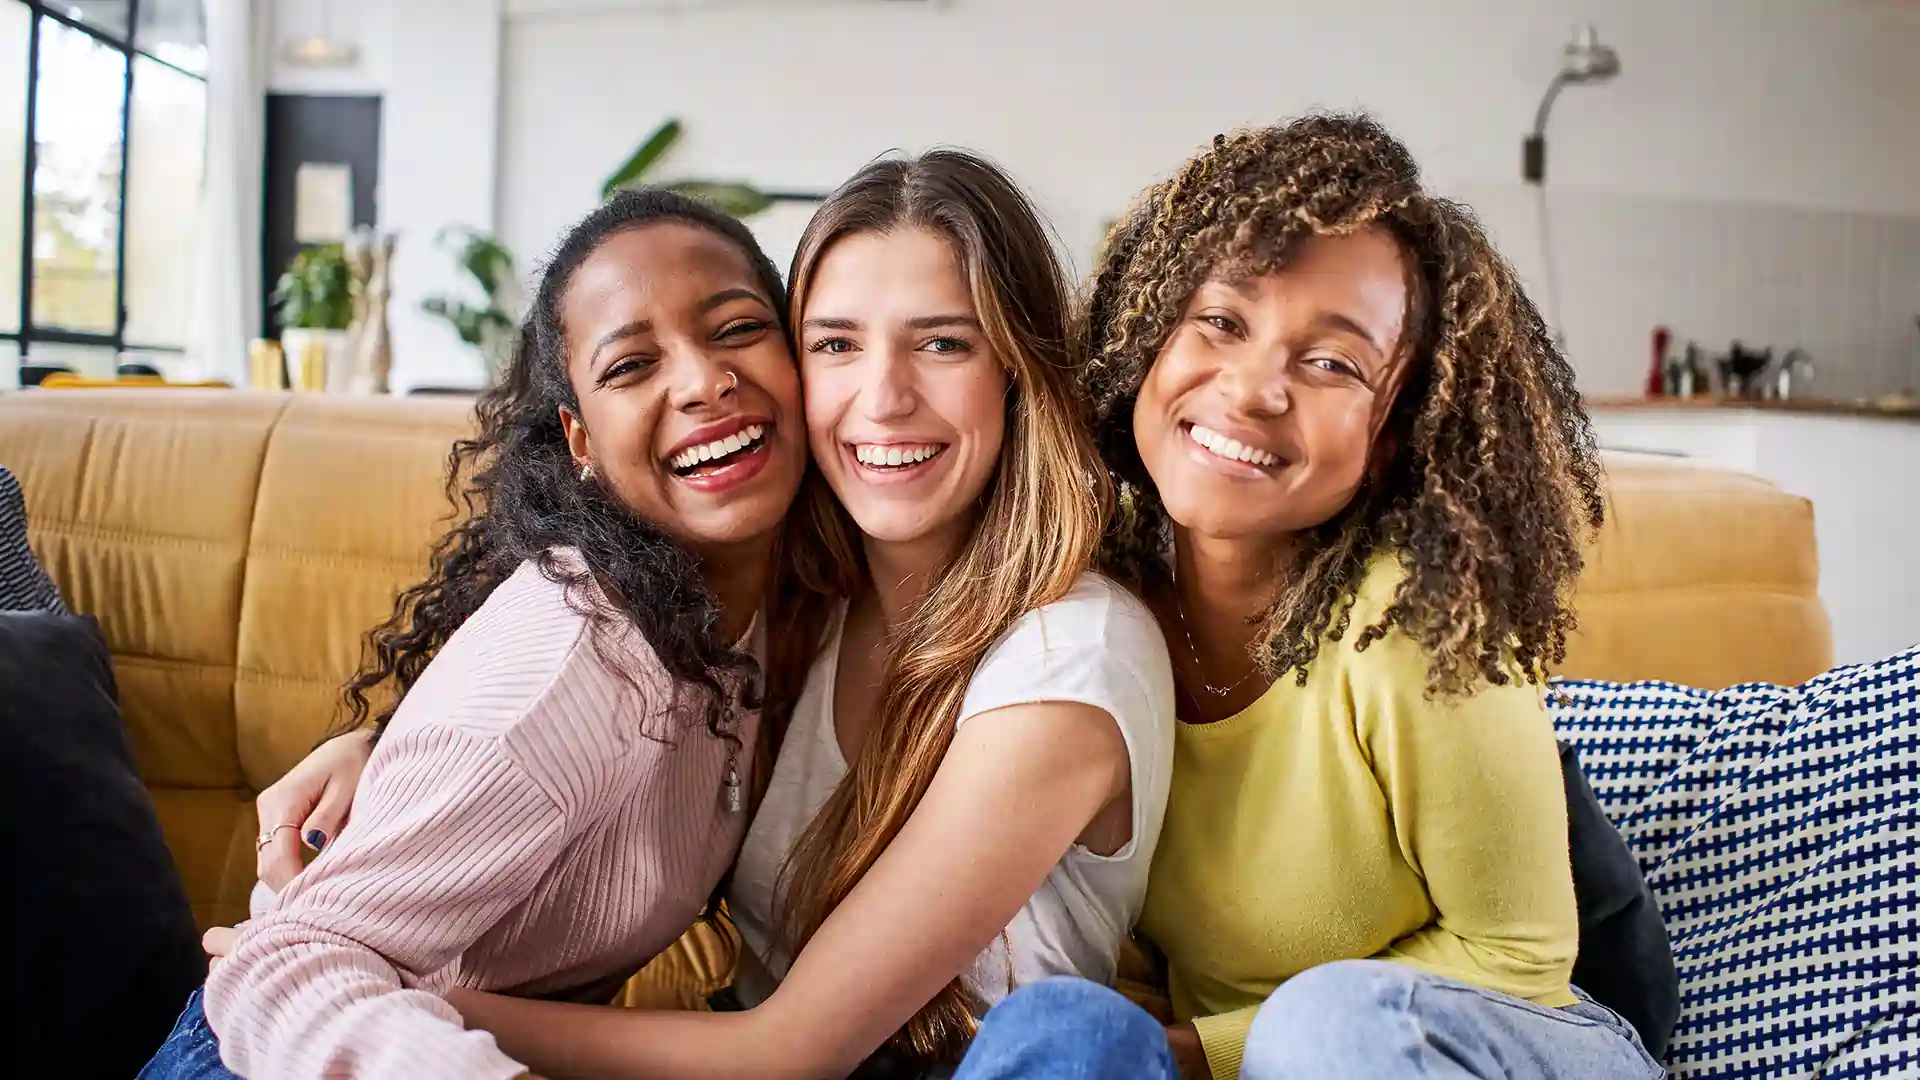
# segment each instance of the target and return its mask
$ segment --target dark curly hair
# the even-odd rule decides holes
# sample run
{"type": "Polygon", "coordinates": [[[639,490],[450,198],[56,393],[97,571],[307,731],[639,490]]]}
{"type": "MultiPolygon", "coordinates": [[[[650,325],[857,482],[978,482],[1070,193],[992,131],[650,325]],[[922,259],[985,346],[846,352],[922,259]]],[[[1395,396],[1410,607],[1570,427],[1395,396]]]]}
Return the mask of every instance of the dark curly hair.
{"type": "Polygon", "coordinates": [[[1322,644],[1346,636],[1357,588],[1376,552],[1396,554],[1405,573],[1386,611],[1356,637],[1359,650],[1397,627],[1430,655],[1429,694],[1460,694],[1484,681],[1504,685],[1516,670],[1535,682],[1562,659],[1575,619],[1567,600],[1582,566],[1582,540],[1603,521],[1604,499],[1596,445],[1570,367],[1517,278],[1467,208],[1423,191],[1416,161],[1399,141],[1365,115],[1313,115],[1287,124],[1222,134],[1171,178],[1146,191],[1108,237],[1085,316],[1090,362],[1085,383],[1100,449],[1121,490],[1122,508],[1103,541],[1103,564],[1109,572],[1143,586],[1162,580],[1171,524],[1133,441],[1133,412],[1142,383],[1201,281],[1222,270],[1259,275],[1275,271],[1306,239],[1380,228],[1397,240],[1407,262],[1410,302],[1402,343],[1408,368],[1378,443],[1391,456],[1370,465],[1370,480],[1346,509],[1302,536],[1282,593],[1266,612],[1256,656],[1275,677],[1291,672],[1302,684],[1322,644]]]}
{"type": "Polygon", "coordinates": [[[543,270],[504,379],[479,399],[476,436],[454,443],[448,461],[447,495],[464,518],[436,543],[426,579],[401,593],[388,620],[370,632],[362,668],[343,689],[351,730],[372,722],[382,732],[402,699],[447,640],[523,562],[531,559],[599,629],[623,620],[639,630],[709,731],[727,739],[721,678],[729,673],[757,674],[753,659],[720,638],[718,601],[702,580],[696,558],[658,527],[639,519],[601,483],[580,480],[560,423],[560,408],[580,409],[569,377],[560,303],[576,270],[611,236],[655,223],[675,221],[706,229],[740,249],[785,329],[785,293],[779,275],[744,225],[702,203],[669,191],[645,189],[619,192],[569,229],[543,270]],[[579,552],[581,564],[561,563],[551,552],[561,546],[579,552]]]}

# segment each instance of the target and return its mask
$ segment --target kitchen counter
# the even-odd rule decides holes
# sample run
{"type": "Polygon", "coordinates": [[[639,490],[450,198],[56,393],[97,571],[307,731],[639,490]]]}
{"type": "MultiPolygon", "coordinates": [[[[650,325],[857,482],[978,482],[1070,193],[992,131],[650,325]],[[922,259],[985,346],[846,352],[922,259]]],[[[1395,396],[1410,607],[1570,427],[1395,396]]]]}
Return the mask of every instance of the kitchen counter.
{"type": "Polygon", "coordinates": [[[1589,411],[1615,410],[1716,411],[1756,411],[1890,419],[1920,420],[1920,401],[1882,404],[1865,401],[1847,401],[1809,397],[1778,400],[1761,400],[1704,396],[1686,398],[1603,396],[1584,399],[1589,411]]]}

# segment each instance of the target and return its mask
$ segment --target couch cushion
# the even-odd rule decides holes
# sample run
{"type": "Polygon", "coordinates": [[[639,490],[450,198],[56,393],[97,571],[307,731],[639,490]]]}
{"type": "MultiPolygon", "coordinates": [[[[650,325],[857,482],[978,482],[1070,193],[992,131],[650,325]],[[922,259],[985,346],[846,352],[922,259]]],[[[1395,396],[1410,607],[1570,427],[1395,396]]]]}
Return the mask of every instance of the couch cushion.
{"type": "Polygon", "coordinates": [[[1920,861],[1920,649],[1877,664],[1836,669],[1795,688],[1749,685],[1716,693],[1662,684],[1569,683],[1561,687],[1568,700],[1554,704],[1556,728],[1577,748],[1595,792],[1636,853],[1663,912],[1681,979],[1682,1006],[1667,1062],[1679,1080],[1828,1080],[1913,1075],[1920,1065],[1920,892],[1913,884],[1920,861]]]}
{"type": "Polygon", "coordinates": [[[0,613],[0,847],[13,940],[7,950],[6,1005],[9,1071],[27,1075],[119,1078],[133,1075],[161,1042],[205,967],[191,913],[146,790],[135,770],[116,706],[108,652],[92,618],[55,613],[0,613]]]}
{"type": "Polygon", "coordinates": [[[1657,1059],[1665,1054],[1679,1011],[1678,976],[1662,914],[1634,855],[1610,820],[1584,775],[1573,747],[1562,741],[1559,751],[1567,797],[1570,857],[1579,918],[1579,945],[1573,973],[1573,984],[1628,1020],[1640,1035],[1643,1044],[1657,1059]]]}
{"type": "Polygon", "coordinates": [[[424,577],[432,545],[453,522],[443,485],[451,444],[469,433],[472,403],[440,397],[400,401],[400,407],[369,407],[368,400],[325,395],[292,397],[265,450],[246,551],[247,579],[238,614],[235,703],[239,760],[246,786],[258,790],[274,782],[345,718],[339,690],[358,667],[367,630],[389,617],[397,593],[424,577]]]}
{"type": "Polygon", "coordinates": [[[183,872],[197,919],[205,926],[242,920],[254,875],[252,798],[339,722],[338,689],[356,666],[365,631],[387,615],[397,590],[417,580],[449,509],[440,485],[451,440],[468,431],[471,402],[198,391],[102,391],[0,396],[0,459],[17,471],[28,501],[31,542],[75,609],[97,615],[112,651],[129,735],[183,872]]]}
{"type": "Polygon", "coordinates": [[[1811,504],[1756,477],[1659,459],[1607,454],[1607,522],[1591,549],[1573,601],[1580,623],[1559,673],[1569,677],[1626,681],[1656,679],[1715,689],[1753,680],[1794,685],[1833,664],[1831,629],[1820,596],[1811,504]]]}

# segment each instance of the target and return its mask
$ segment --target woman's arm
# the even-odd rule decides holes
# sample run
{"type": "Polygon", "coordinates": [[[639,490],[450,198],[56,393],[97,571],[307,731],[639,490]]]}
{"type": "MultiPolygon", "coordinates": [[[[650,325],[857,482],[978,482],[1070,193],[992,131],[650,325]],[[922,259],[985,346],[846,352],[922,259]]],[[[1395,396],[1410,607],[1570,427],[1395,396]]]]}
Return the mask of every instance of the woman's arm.
{"type": "MultiPolygon", "coordinates": [[[[1439,974],[1553,1006],[1571,1002],[1569,979],[1578,944],[1578,920],[1569,855],[1565,789],[1552,728],[1540,688],[1517,680],[1504,686],[1484,686],[1466,697],[1426,699],[1423,680],[1402,677],[1355,696],[1361,724],[1405,859],[1424,880],[1437,915],[1431,924],[1393,943],[1379,957],[1409,963],[1439,974]]],[[[1374,644],[1410,651],[1424,659],[1405,638],[1392,637],[1374,644]]]]}
{"type": "Polygon", "coordinates": [[[239,1074],[290,1080],[347,1075],[429,1078],[513,1078],[526,1072],[483,1033],[465,1031],[459,1015],[435,994],[408,988],[415,979],[444,967],[530,894],[564,844],[565,815],[541,787],[499,753],[496,742],[438,726],[388,736],[381,761],[362,789],[354,825],[328,845],[322,857],[293,880],[270,912],[246,925],[228,958],[211,972],[206,989],[206,1009],[229,1065],[239,1074]]]}
{"type": "MultiPolygon", "coordinates": [[[[1483,687],[1464,698],[1426,697],[1426,658],[1419,646],[1396,632],[1347,659],[1354,722],[1385,800],[1402,856],[1425,881],[1436,916],[1428,925],[1394,942],[1374,958],[1402,962],[1472,984],[1557,1006],[1573,1001],[1567,986],[1579,937],[1566,829],[1566,803],[1556,744],[1539,688],[1522,682],[1483,687]]],[[[1259,1009],[1255,1006],[1192,1021],[1213,1076],[1237,1076],[1247,1034],[1259,1009]]]]}
{"type": "Polygon", "coordinates": [[[1044,702],[1005,707],[971,717],[959,730],[930,787],[901,833],[802,951],[778,991],[760,1007],[744,1013],[641,1013],[513,1000],[485,995],[449,995],[469,1023],[492,1031],[506,1051],[550,1076],[691,1080],[745,1076],[808,1078],[845,1076],[994,941],[1099,812],[1130,789],[1129,756],[1119,726],[1107,711],[1078,703],[1044,702]]]}

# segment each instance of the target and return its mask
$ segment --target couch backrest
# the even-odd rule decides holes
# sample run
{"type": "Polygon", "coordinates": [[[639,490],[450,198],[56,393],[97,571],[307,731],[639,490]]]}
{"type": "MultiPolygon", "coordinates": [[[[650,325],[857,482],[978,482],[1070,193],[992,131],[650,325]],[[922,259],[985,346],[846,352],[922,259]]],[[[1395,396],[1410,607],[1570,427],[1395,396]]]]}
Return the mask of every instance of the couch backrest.
{"type": "MultiPolygon", "coordinates": [[[[442,488],[451,441],[470,430],[471,401],[173,391],[32,391],[0,396],[0,461],[16,473],[27,496],[32,544],[74,609],[98,615],[111,648],[131,741],[203,925],[242,918],[254,871],[252,796],[300,758],[340,717],[338,688],[356,667],[365,631],[388,615],[397,591],[422,577],[430,547],[450,519],[442,488]]],[[[1563,672],[1612,679],[1662,678],[1714,687],[1750,680],[1797,682],[1831,664],[1830,634],[1819,598],[1810,507],[1761,481],[1715,470],[1622,459],[1611,462],[1611,514],[1575,601],[1583,623],[1563,672]]]]}
{"type": "Polygon", "coordinates": [[[74,610],[98,615],[111,650],[129,736],[201,922],[211,924],[242,919],[254,872],[252,797],[306,753],[339,717],[339,687],[357,666],[363,634],[390,611],[396,591],[419,579],[449,510],[440,490],[451,440],[468,430],[471,402],[431,398],[378,400],[171,390],[167,391],[32,391],[0,397],[0,458],[17,474],[26,493],[32,545],[74,610]]]}
{"type": "Polygon", "coordinates": [[[1558,672],[1566,676],[1624,681],[1655,679],[1716,689],[1747,681],[1794,685],[1833,666],[1831,625],[1819,594],[1819,568],[1811,503],[1753,476],[1678,460],[1640,455],[1607,455],[1607,521],[1589,554],[1574,604],[1581,625],[1558,672]]]}

